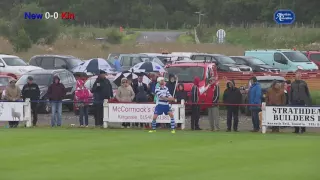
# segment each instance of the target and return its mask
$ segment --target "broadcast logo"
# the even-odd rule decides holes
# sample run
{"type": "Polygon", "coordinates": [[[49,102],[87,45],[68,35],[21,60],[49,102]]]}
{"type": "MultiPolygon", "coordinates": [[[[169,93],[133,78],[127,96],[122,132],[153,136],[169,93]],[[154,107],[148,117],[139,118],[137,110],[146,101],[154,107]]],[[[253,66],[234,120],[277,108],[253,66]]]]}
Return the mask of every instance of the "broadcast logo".
{"type": "Polygon", "coordinates": [[[274,14],[274,21],[278,24],[290,24],[294,23],[295,19],[295,13],[291,10],[277,10],[274,14]]]}
{"type": "Polygon", "coordinates": [[[71,12],[60,12],[62,13],[55,12],[51,13],[49,12],[41,13],[37,13],[25,12],[24,15],[24,19],[31,20],[35,20],[50,19],[54,19],[71,20],[75,20],[75,14],[71,12]]]}

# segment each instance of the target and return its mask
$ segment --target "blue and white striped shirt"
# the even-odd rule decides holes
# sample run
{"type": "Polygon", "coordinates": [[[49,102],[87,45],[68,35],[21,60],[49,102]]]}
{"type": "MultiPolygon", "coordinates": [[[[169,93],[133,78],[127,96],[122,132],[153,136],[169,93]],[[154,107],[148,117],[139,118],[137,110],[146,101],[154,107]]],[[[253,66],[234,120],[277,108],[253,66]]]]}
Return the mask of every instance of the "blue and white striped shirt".
{"type": "Polygon", "coordinates": [[[172,97],[172,96],[169,91],[169,90],[166,86],[162,87],[158,86],[160,87],[158,87],[155,89],[155,93],[157,97],[157,99],[156,104],[167,105],[170,103],[166,100],[161,99],[161,97],[167,97],[165,98],[171,97],[172,97]]]}

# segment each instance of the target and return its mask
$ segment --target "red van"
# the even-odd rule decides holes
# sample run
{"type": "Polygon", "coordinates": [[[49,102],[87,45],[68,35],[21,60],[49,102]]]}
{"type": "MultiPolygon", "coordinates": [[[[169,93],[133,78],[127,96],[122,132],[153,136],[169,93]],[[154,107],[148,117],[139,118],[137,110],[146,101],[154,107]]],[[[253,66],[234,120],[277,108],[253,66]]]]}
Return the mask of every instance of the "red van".
{"type": "Polygon", "coordinates": [[[307,56],[306,57],[317,65],[320,70],[320,51],[302,51],[303,54],[307,56]]]}
{"type": "MultiPolygon", "coordinates": [[[[173,64],[167,65],[166,68],[167,73],[165,74],[165,78],[168,79],[168,75],[171,74],[177,75],[179,84],[180,83],[184,83],[184,88],[188,93],[188,102],[192,99],[190,98],[191,94],[191,91],[193,84],[194,77],[198,76],[200,79],[200,86],[206,86],[210,78],[210,77],[214,77],[218,78],[216,67],[217,66],[213,63],[209,63],[195,60],[196,61],[179,61],[173,64]]],[[[205,103],[206,93],[203,93],[200,97],[200,103],[205,103]]],[[[201,110],[203,110],[207,107],[204,104],[202,107],[201,105],[201,110]]]]}

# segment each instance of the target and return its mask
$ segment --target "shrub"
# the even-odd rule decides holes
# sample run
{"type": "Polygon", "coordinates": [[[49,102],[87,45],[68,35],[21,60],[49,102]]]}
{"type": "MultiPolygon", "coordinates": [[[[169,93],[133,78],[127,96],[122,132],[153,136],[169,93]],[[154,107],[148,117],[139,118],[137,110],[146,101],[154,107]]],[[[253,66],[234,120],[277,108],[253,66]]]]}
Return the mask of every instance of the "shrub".
{"type": "Polygon", "coordinates": [[[18,32],[16,37],[11,39],[10,40],[11,44],[13,45],[15,53],[16,52],[26,51],[32,46],[32,42],[30,38],[27,34],[25,30],[24,29],[20,29],[18,32]]]}
{"type": "Polygon", "coordinates": [[[112,29],[108,29],[106,35],[107,41],[112,44],[117,44],[121,43],[123,36],[124,35],[120,32],[119,31],[119,30],[115,28],[110,28],[112,29]]]}

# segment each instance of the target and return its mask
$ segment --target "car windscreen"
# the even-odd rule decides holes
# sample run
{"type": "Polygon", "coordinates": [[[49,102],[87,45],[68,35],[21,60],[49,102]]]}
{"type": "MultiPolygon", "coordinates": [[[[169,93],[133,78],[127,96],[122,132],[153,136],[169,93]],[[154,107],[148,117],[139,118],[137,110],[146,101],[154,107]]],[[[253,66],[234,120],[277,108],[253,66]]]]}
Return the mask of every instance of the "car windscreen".
{"type": "Polygon", "coordinates": [[[72,68],[77,66],[81,64],[82,63],[84,62],[79,59],[73,58],[68,58],[67,61],[71,67],[72,68]]]}
{"type": "Polygon", "coordinates": [[[26,74],[22,76],[21,76],[19,80],[18,80],[16,84],[19,85],[25,85],[27,83],[27,79],[29,76],[33,77],[33,82],[34,82],[38,85],[44,85],[46,86],[52,83],[52,79],[53,75],[51,74],[34,74],[30,75],[26,74]]]}
{"type": "MultiPolygon", "coordinates": [[[[95,81],[96,81],[96,78],[91,78],[87,80],[84,85],[86,88],[91,90],[95,81]]],[[[113,81],[113,79],[109,79],[111,83],[112,87],[112,89],[118,89],[118,87],[113,81]]]]}
{"type": "Polygon", "coordinates": [[[261,60],[262,59],[254,58],[248,58],[248,60],[251,64],[258,65],[265,65],[266,63],[261,60]]]}
{"type": "Polygon", "coordinates": [[[310,55],[310,59],[314,61],[320,62],[320,53],[318,54],[312,54],[310,55]]]}
{"type": "Polygon", "coordinates": [[[8,57],[4,58],[1,58],[5,61],[6,65],[11,66],[28,66],[28,64],[23,60],[19,58],[15,57],[8,57]]]}
{"type": "Polygon", "coordinates": [[[166,75],[165,73],[165,78],[168,79],[169,74],[177,75],[178,77],[178,81],[184,83],[182,82],[189,83],[190,83],[194,81],[194,77],[198,76],[201,79],[199,80],[203,80],[204,78],[204,67],[185,66],[180,66],[182,67],[169,67],[166,69],[167,71],[166,75]]]}
{"type": "Polygon", "coordinates": [[[292,52],[283,52],[283,53],[290,61],[295,62],[310,62],[310,61],[304,54],[299,51],[294,51],[292,52]]]}
{"type": "Polygon", "coordinates": [[[9,77],[0,77],[0,86],[7,86],[9,82],[9,77]]]}
{"type": "Polygon", "coordinates": [[[217,61],[221,64],[236,64],[236,63],[232,58],[225,56],[217,56],[214,58],[218,60],[217,61]]]}

